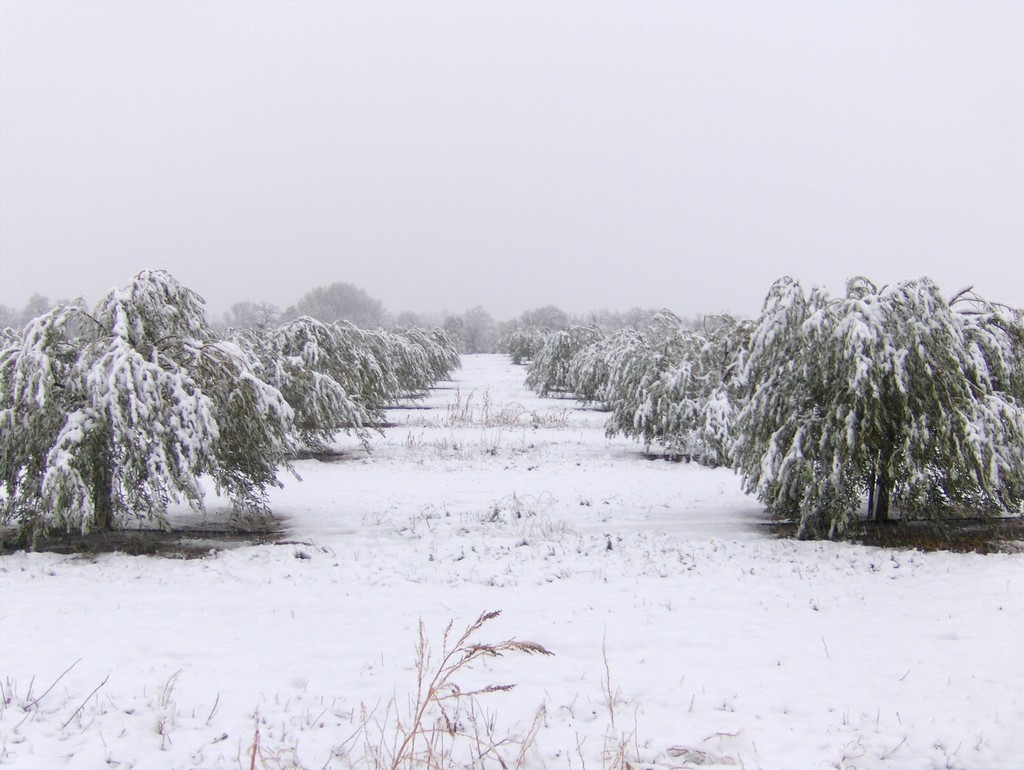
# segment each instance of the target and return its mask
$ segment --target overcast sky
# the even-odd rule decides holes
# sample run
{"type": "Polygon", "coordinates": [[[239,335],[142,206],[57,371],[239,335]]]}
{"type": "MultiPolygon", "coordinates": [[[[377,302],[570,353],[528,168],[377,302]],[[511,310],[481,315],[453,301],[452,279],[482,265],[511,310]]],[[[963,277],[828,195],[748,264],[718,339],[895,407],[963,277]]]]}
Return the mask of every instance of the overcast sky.
{"type": "Polygon", "coordinates": [[[238,300],[266,300],[285,307],[314,286],[346,280],[382,300],[388,311],[460,311],[480,303],[500,320],[551,302],[569,311],[664,306],[684,314],[723,311],[756,315],[768,285],[784,273],[840,292],[845,278],[862,273],[882,283],[929,274],[949,293],[971,283],[990,298],[1024,306],[1024,2],[361,2],[0,2],[0,303],[21,308],[31,293],[93,300],[145,268],[167,268],[221,313],[238,300]]]}

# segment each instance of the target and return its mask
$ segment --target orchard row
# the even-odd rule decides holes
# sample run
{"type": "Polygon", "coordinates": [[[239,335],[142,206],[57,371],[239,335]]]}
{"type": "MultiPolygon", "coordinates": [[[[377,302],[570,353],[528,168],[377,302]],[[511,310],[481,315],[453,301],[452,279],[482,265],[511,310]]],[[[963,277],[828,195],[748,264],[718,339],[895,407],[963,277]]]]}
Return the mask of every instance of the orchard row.
{"type": "Polygon", "coordinates": [[[6,330],[0,351],[0,524],[17,527],[26,542],[45,532],[111,528],[136,517],[163,522],[172,501],[203,508],[202,477],[210,477],[218,492],[229,496],[238,511],[265,513],[267,487],[279,485],[278,474],[300,448],[320,448],[339,431],[353,431],[364,438],[382,423],[383,409],[398,399],[421,393],[460,365],[456,346],[444,332],[415,329],[395,332],[361,330],[349,324],[325,324],[304,316],[272,329],[217,332],[207,323],[201,298],[163,271],[145,271],[89,308],[82,303],[59,306],[29,322],[22,331],[6,330]]]}
{"type": "Polygon", "coordinates": [[[526,383],[541,395],[566,394],[609,410],[608,434],[624,434],[711,465],[731,465],[776,518],[797,522],[802,537],[833,537],[844,533],[866,507],[868,518],[883,520],[893,515],[934,519],[962,516],[1020,514],[1024,505],[1024,315],[1020,310],[986,301],[967,290],[948,300],[928,278],[880,288],[860,277],[849,282],[844,297],[833,297],[821,289],[807,291],[787,277],[772,285],[759,318],[752,321],[708,317],[701,328],[688,327],[669,313],[660,314],[645,328],[606,335],[594,327],[575,327],[559,332],[523,328],[505,338],[506,349],[515,361],[530,360],[526,383]]]}

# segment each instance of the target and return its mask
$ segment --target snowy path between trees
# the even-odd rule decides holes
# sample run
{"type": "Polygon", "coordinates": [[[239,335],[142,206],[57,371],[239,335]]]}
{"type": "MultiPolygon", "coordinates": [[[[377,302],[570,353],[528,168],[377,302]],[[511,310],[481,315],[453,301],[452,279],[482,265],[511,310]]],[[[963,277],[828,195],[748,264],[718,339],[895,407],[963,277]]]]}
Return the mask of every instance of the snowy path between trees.
{"type": "Polygon", "coordinates": [[[526,767],[602,767],[606,739],[628,736],[635,767],[858,768],[1024,768],[1024,556],[891,551],[843,544],[778,541],[767,536],[758,502],[743,495],[732,472],[644,459],[639,444],[603,437],[603,415],[563,400],[537,398],[522,388],[523,371],[500,356],[467,356],[457,377],[417,406],[388,412],[393,426],[365,453],[355,439],[343,438],[341,462],[301,461],[271,503],[288,528],[285,544],[238,547],[193,561],[113,554],[83,557],[20,552],[0,559],[0,768],[248,768],[257,728],[260,738],[259,767],[347,767],[338,749],[358,728],[361,705],[382,721],[392,708],[403,714],[415,685],[415,645],[420,618],[436,653],[449,620],[457,633],[486,609],[503,612],[484,628],[481,640],[530,639],[555,652],[553,657],[508,656],[491,660],[466,683],[516,683],[516,689],[480,698],[497,735],[523,736],[543,708],[526,767]],[[610,681],[616,722],[611,726],[605,683],[610,681]]]}

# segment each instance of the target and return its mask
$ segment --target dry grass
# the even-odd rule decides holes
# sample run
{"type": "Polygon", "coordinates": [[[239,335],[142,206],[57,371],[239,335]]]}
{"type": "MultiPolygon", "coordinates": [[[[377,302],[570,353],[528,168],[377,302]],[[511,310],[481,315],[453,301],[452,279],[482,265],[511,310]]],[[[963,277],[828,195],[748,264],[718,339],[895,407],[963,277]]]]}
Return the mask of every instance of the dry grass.
{"type": "Polygon", "coordinates": [[[493,644],[477,642],[474,638],[487,622],[497,617],[501,613],[489,612],[482,614],[453,641],[451,623],[445,628],[439,662],[435,664],[422,621],[420,622],[416,654],[417,692],[412,716],[407,723],[397,722],[397,735],[402,735],[396,751],[390,753],[390,763],[375,764],[393,769],[418,767],[444,767],[456,738],[468,738],[479,758],[492,754],[502,767],[508,766],[497,751],[485,724],[485,736],[488,740],[481,742],[475,699],[483,695],[511,690],[514,684],[492,684],[464,690],[455,679],[485,658],[496,658],[512,652],[545,655],[553,654],[540,644],[512,639],[493,644]]]}
{"type": "MultiPolygon", "coordinates": [[[[513,653],[548,656],[554,654],[538,643],[513,639],[496,642],[479,642],[477,638],[483,628],[501,613],[484,612],[456,638],[451,621],[443,632],[440,650],[436,654],[428,639],[424,624],[420,620],[416,651],[416,690],[404,715],[393,698],[382,709],[361,707],[355,731],[337,745],[325,767],[346,767],[355,770],[453,770],[460,767],[477,770],[525,768],[528,755],[543,721],[543,707],[538,711],[531,725],[521,733],[501,732],[494,716],[483,709],[481,698],[513,689],[513,684],[490,684],[466,687],[459,681],[486,660],[500,658],[513,653]]],[[[242,767],[251,770],[272,770],[301,768],[292,753],[270,750],[261,745],[258,728],[242,767]]]]}
{"type": "MultiPolygon", "coordinates": [[[[394,696],[386,704],[349,711],[323,702],[281,721],[255,711],[252,731],[239,741],[230,762],[240,770],[548,770],[548,761],[556,761],[551,770],[567,766],[587,770],[636,770],[647,766],[636,759],[651,746],[639,744],[635,708],[613,685],[607,652],[602,648],[604,667],[601,688],[605,725],[601,743],[585,751],[586,738],[576,734],[575,754],[570,744],[553,753],[542,748],[541,730],[549,726],[545,704],[510,726],[487,707],[515,685],[490,681],[485,665],[515,655],[548,656],[553,653],[541,644],[512,638],[492,643],[479,638],[499,612],[485,612],[458,634],[450,621],[436,644],[432,644],[421,621],[415,643],[415,682],[404,704],[394,696]],[[304,730],[326,728],[331,732],[327,744],[305,745],[304,730]],[[633,712],[624,719],[619,711],[626,707],[633,712]]],[[[98,696],[109,676],[85,696],[60,686],[78,664],[77,660],[43,688],[32,682],[23,696],[11,678],[0,679],[0,720],[14,729],[0,732],[0,765],[25,753],[18,732],[22,725],[36,719],[63,722],[61,730],[79,734],[103,729],[102,716],[113,711],[121,723],[136,710],[98,696]]],[[[208,745],[213,756],[204,757],[202,748],[193,754],[188,767],[221,767],[225,758],[219,745],[230,737],[213,722],[221,698],[200,707],[177,704],[178,669],[146,696],[134,729],[143,731],[154,752],[170,751],[181,736],[187,741],[196,728],[217,735],[208,745]]],[[[109,754],[108,764],[120,763],[109,754]]]]}
{"type": "Polygon", "coordinates": [[[484,390],[481,397],[476,399],[476,391],[472,391],[465,397],[457,387],[454,398],[445,408],[442,415],[426,415],[409,418],[408,425],[421,425],[425,427],[464,428],[471,427],[486,428],[549,429],[565,429],[570,427],[570,409],[540,412],[529,410],[517,401],[498,405],[492,398],[490,389],[484,390]]]}

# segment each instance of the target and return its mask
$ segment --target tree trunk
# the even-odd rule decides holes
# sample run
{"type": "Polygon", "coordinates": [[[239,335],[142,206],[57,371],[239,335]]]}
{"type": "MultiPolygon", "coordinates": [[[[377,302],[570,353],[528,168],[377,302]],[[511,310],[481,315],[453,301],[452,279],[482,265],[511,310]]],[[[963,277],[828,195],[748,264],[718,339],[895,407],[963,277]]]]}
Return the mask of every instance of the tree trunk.
{"type": "Polygon", "coordinates": [[[874,513],[875,493],[877,481],[877,462],[872,467],[868,480],[868,493],[867,516],[868,520],[873,519],[874,513]]]}
{"type": "Polygon", "coordinates": [[[104,452],[99,454],[94,465],[92,489],[93,517],[91,528],[95,530],[109,530],[114,528],[113,491],[113,476],[108,455],[104,452]]]}
{"type": "Polygon", "coordinates": [[[893,483],[886,468],[887,462],[885,457],[879,457],[874,476],[874,483],[869,494],[869,519],[876,522],[889,521],[891,493],[893,483]]]}
{"type": "Polygon", "coordinates": [[[887,475],[883,473],[878,475],[876,482],[875,501],[875,508],[873,514],[874,520],[880,522],[889,520],[891,491],[892,484],[887,475]]]}

